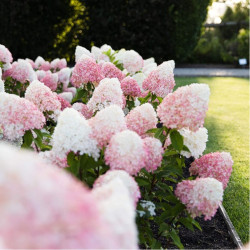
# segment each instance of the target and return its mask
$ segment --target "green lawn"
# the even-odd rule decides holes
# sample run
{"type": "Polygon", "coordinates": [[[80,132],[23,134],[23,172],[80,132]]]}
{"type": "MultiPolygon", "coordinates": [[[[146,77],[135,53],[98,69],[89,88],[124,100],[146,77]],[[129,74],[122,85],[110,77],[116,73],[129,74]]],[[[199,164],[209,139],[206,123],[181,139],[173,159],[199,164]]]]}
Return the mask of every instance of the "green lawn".
{"type": "Polygon", "coordinates": [[[206,153],[218,151],[225,151],[230,152],[233,158],[234,162],[233,170],[228,187],[225,191],[223,204],[243,243],[249,242],[249,84],[248,79],[227,77],[192,77],[175,77],[177,87],[193,83],[206,83],[209,85],[211,92],[209,107],[205,122],[205,126],[208,130],[209,138],[207,145],[206,153]]]}

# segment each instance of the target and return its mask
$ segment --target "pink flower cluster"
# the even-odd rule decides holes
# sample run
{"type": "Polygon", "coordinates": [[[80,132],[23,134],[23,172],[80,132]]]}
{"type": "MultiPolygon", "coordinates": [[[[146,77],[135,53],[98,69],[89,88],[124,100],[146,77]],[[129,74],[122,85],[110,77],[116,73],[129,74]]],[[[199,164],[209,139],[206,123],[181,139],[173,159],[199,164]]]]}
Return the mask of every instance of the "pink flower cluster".
{"type": "Polygon", "coordinates": [[[103,78],[101,74],[101,70],[100,66],[96,63],[94,59],[88,56],[84,55],[77,61],[77,62],[73,70],[71,78],[71,82],[75,87],[79,87],[83,84],[85,84],[89,82],[94,83],[92,84],[97,85],[102,78],[103,78]]]}
{"type": "Polygon", "coordinates": [[[50,64],[52,69],[54,70],[54,72],[62,69],[67,67],[67,62],[65,58],[61,59],[57,58],[53,60],[53,62],[52,60],[50,64]]]}
{"type": "Polygon", "coordinates": [[[226,188],[232,171],[233,161],[231,156],[230,153],[224,152],[216,152],[214,153],[207,154],[196,160],[191,164],[191,166],[189,169],[190,174],[193,175],[197,175],[200,177],[212,177],[216,179],[221,182],[222,182],[224,190],[226,188]]]}
{"type": "Polygon", "coordinates": [[[140,97],[141,95],[141,91],[139,86],[136,80],[129,76],[128,76],[121,81],[121,86],[123,93],[125,96],[140,97]]]}
{"type": "Polygon", "coordinates": [[[118,238],[113,232],[115,231],[114,225],[109,224],[99,208],[99,203],[88,189],[70,175],[60,169],[46,164],[35,155],[29,152],[19,151],[4,144],[0,144],[0,157],[1,161],[0,176],[1,180],[0,185],[0,225],[1,241],[6,249],[13,249],[17,248],[28,249],[102,249],[117,249],[123,247],[118,238]]]}
{"type": "Polygon", "coordinates": [[[93,187],[95,188],[104,186],[104,185],[117,178],[119,178],[127,188],[129,191],[131,197],[134,202],[135,208],[137,204],[137,203],[141,197],[141,195],[139,187],[137,183],[133,177],[129,175],[126,171],[122,170],[109,170],[103,175],[99,176],[98,180],[97,178],[96,180],[93,187]]]}
{"type": "Polygon", "coordinates": [[[123,94],[121,88],[120,81],[116,78],[105,78],[101,80],[99,84],[95,89],[91,98],[87,104],[88,108],[93,111],[100,110],[110,105],[115,104],[122,108],[123,108],[123,94]]]}
{"type": "Polygon", "coordinates": [[[145,153],[144,148],[143,141],[138,134],[132,131],[128,130],[123,131],[115,134],[111,139],[105,151],[105,163],[110,166],[110,170],[124,170],[131,175],[136,175],[145,165],[145,153]]]}
{"type": "Polygon", "coordinates": [[[8,64],[12,63],[13,59],[11,52],[7,49],[4,45],[0,44],[0,62],[3,62],[4,64],[8,64]]]}
{"type": "Polygon", "coordinates": [[[55,73],[51,73],[51,71],[46,71],[44,77],[42,77],[40,81],[42,82],[53,91],[55,91],[57,89],[58,81],[58,75],[55,73]]]}
{"type": "Polygon", "coordinates": [[[57,95],[57,97],[61,105],[61,110],[64,110],[66,108],[70,108],[71,106],[71,104],[63,98],[62,99],[61,95],[57,95]]]}
{"type": "Polygon", "coordinates": [[[118,78],[119,82],[120,81],[125,77],[125,74],[112,63],[110,62],[103,62],[101,65],[101,73],[103,76],[103,78],[118,78]]]}
{"type": "Polygon", "coordinates": [[[26,60],[20,59],[18,61],[13,63],[11,68],[5,72],[5,78],[6,76],[10,76],[14,79],[22,83],[24,83],[27,81],[31,82],[32,81],[37,79],[36,73],[35,72],[30,64],[26,60]]]}
{"type": "Polygon", "coordinates": [[[175,194],[186,207],[188,211],[191,215],[194,218],[203,214],[205,216],[204,220],[210,220],[215,214],[218,208],[222,201],[223,194],[223,190],[222,183],[217,180],[213,178],[200,178],[191,181],[185,180],[177,184],[177,187],[175,191],[175,194]]]}
{"type": "Polygon", "coordinates": [[[125,121],[124,114],[122,110],[119,106],[115,105],[112,105],[100,111],[92,118],[88,121],[90,126],[92,129],[92,137],[98,142],[98,146],[101,148],[107,145],[113,135],[126,129],[127,127],[125,121]]]}
{"type": "Polygon", "coordinates": [[[127,50],[129,51],[125,51],[122,55],[122,60],[123,66],[129,73],[134,74],[142,69],[144,64],[143,58],[135,51],[133,50],[127,50]]]}
{"type": "Polygon", "coordinates": [[[0,94],[0,128],[2,128],[4,137],[10,140],[14,140],[19,138],[24,135],[25,131],[33,129],[41,129],[46,121],[44,116],[33,103],[27,100],[16,95],[2,92],[0,94]]]}
{"type": "Polygon", "coordinates": [[[157,122],[158,122],[156,114],[152,105],[148,103],[146,103],[131,110],[127,116],[125,118],[128,129],[135,131],[137,133],[141,136],[146,136],[147,129],[148,130],[156,127],[157,122]]]}
{"type": "Polygon", "coordinates": [[[208,104],[210,92],[208,85],[204,84],[193,84],[178,88],[175,92],[167,95],[157,109],[157,114],[161,121],[166,127],[170,128],[174,128],[178,129],[187,128],[192,131],[196,131],[203,126],[206,113],[208,108],[208,104]]]}
{"type": "Polygon", "coordinates": [[[76,110],[82,114],[85,118],[85,119],[89,119],[93,116],[93,112],[89,110],[86,104],[80,103],[74,103],[72,106],[72,108],[76,110]]]}
{"type": "Polygon", "coordinates": [[[39,110],[43,112],[46,111],[52,111],[61,110],[61,104],[59,100],[58,99],[57,94],[51,91],[51,89],[46,86],[41,82],[37,80],[35,80],[30,84],[26,90],[25,94],[25,98],[30,101],[34,103],[39,109],[39,110]]]}
{"type": "Polygon", "coordinates": [[[147,137],[143,139],[144,146],[144,150],[147,152],[146,156],[145,165],[145,169],[149,172],[154,172],[161,164],[164,151],[161,143],[158,139],[151,137],[147,137]]]}
{"type": "Polygon", "coordinates": [[[158,66],[155,70],[153,70],[143,82],[142,86],[144,90],[149,90],[156,95],[160,97],[164,97],[173,91],[175,84],[174,76],[173,72],[174,68],[173,69],[172,64],[167,61],[158,66]]]}

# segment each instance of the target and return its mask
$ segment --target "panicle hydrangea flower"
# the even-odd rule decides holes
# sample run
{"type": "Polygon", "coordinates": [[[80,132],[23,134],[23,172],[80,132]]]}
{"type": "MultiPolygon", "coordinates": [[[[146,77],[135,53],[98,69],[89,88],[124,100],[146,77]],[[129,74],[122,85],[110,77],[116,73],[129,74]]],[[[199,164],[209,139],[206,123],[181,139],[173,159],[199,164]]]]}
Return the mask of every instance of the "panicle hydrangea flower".
{"type": "Polygon", "coordinates": [[[135,79],[140,88],[141,91],[143,91],[142,84],[145,79],[146,79],[146,75],[143,73],[137,73],[133,75],[132,78],[135,79]]]}
{"type": "Polygon", "coordinates": [[[35,64],[33,60],[32,59],[26,58],[25,60],[30,63],[33,69],[35,69],[35,64]]]}
{"type": "Polygon", "coordinates": [[[57,94],[57,97],[61,105],[61,110],[64,110],[66,108],[70,108],[71,106],[72,105],[59,94],[58,96],[57,94]]]}
{"type": "Polygon", "coordinates": [[[64,100],[70,103],[71,103],[71,102],[73,98],[73,94],[70,92],[63,92],[59,94],[64,100]]]}
{"type": "Polygon", "coordinates": [[[89,110],[86,104],[81,103],[77,102],[78,103],[74,103],[72,106],[72,108],[76,110],[80,113],[86,118],[84,119],[89,119],[93,116],[93,112],[89,110]]]}
{"type": "Polygon", "coordinates": [[[44,116],[33,103],[25,99],[13,94],[9,94],[1,91],[0,96],[0,128],[2,128],[4,137],[10,140],[14,140],[19,138],[23,136],[27,130],[36,129],[41,129],[46,121],[44,116]]]}
{"type": "Polygon", "coordinates": [[[199,128],[196,132],[191,131],[188,129],[182,128],[184,129],[179,130],[180,134],[183,136],[184,140],[184,145],[187,146],[190,151],[191,152],[185,151],[181,151],[181,155],[182,155],[188,158],[192,156],[195,158],[199,158],[202,154],[206,148],[206,143],[208,140],[208,132],[206,128],[202,127],[203,128],[199,128]]]}
{"type": "Polygon", "coordinates": [[[8,64],[12,63],[13,59],[11,52],[8,50],[9,49],[4,46],[5,45],[0,44],[0,62],[3,62],[4,64],[8,64]]]}
{"type": "Polygon", "coordinates": [[[147,77],[152,71],[157,69],[157,64],[155,62],[151,62],[153,63],[150,63],[146,65],[145,64],[142,70],[142,71],[147,77]]]}
{"type": "Polygon", "coordinates": [[[139,86],[136,80],[129,76],[128,76],[122,80],[121,83],[121,87],[124,95],[127,96],[140,97],[141,95],[141,91],[139,86]]]}
{"type": "Polygon", "coordinates": [[[41,81],[41,79],[45,77],[46,73],[46,71],[42,70],[39,70],[35,71],[35,72],[37,76],[37,80],[41,81]]]}
{"type": "Polygon", "coordinates": [[[126,129],[127,129],[123,111],[119,106],[116,105],[112,105],[100,111],[93,117],[88,121],[90,126],[91,126],[92,132],[92,137],[98,142],[98,146],[101,148],[107,145],[113,135],[126,129]]]}
{"type": "Polygon", "coordinates": [[[57,73],[58,75],[58,81],[62,83],[63,83],[64,90],[66,87],[67,89],[70,80],[71,70],[71,69],[67,67],[62,69],[57,73]]]}
{"type": "Polygon", "coordinates": [[[74,87],[68,87],[70,88],[65,88],[64,91],[67,92],[68,92],[72,93],[73,97],[76,95],[76,88],[74,87]]]}
{"type": "Polygon", "coordinates": [[[84,55],[82,55],[80,59],[77,62],[72,72],[71,81],[71,82],[75,87],[79,87],[83,84],[85,84],[89,82],[94,83],[92,84],[97,85],[102,78],[100,66],[96,63],[94,59],[88,56],[84,55]]]}
{"type": "Polygon", "coordinates": [[[167,95],[157,109],[157,114],[161,121],[166,127],[170,128],[174,128],[178,129],[187,128],[192,131],[196,131],[203,126],[206,113],[208,108],[208,104],[210,92],[208,85],[204,84],[193,84],[178,88],[175,92],[167,95]]]}
{"type": "Polygon", "coordinates": [[[49,71],[51,69],[51,65],[50,62],[46,61],[43,62],[42,61],[39,67],[39,70],[49,71]]]}
{"type": "Polygon", "coordinates": [[[171,61],[167,61],[158,66],[156,69],[152,70],[148,77],[144,80],[142,85],[143,89],[148,90],[149,90],[156,95],[160,97],[164,97],[173,91],[175,84],[173,71],[174,69],[173,65],[171,61]]]}
{"type": "Polygon", "coordinates": [[[43,84],[43,83],[37,80],[35,80],[30,84],[26,90],[25,94],[25,98],[34,103],[39,109],[39,110],[43,112],[48,111],[52,111],[61,110],[61,105],[57,97],[57,94],[51,91],[51,89],[43,84]]]}
{"type": "Polygon", "coordinates": [[[103,60],[104,61],[108,61],[106,62],[110,61],[108,56],[102,53],[105,51],[103,51],[99,48],[95,46],[92,46],[91,51],[91,53],[94,57],[97,62],[99,62],[103,60]]]}
{"type": "Polygon", "coordinates": [[[78,61],[81,57],[83,55],[90,56],[88,57],[94,58],[94,55],[87,49],[81,46],[77,45],[75,51],[75,62],[79,62],[78,61]]]}
{"type": "Polygon", "coordinates": [[[109,79],[110,78],[104,78],[95,89],[91,98],[87,104],[88,108],[93,111],[100,110],[110,105],[115,104],[122,108],[123,106],[123,95],[120,83],[118,79],[117,78],[113,78],[109,79]]]}
{"type": "Polygon", "coordinates": [[[39,152],[39,157],[43,159],[46,163],[51,164],[52,164],[61,168],[69,167],[68,166],[67,159],[67,157],[63,158],[59,158],[54,150],[50,150],[50,151],[39,152]]]}
{"type": "Polygon", "coordinates": [[[51,71],[46,71],[45,75],[40,81],[42,82],[53,91],[55,91],[57,89],[58,81],[58,75],[55,73],[51,73],[51,71]]]}
{"type": "Polygon", "coordinates": [[[103,76],[103,78],[118,78],[119,81],[121,81],[125,76],[121,70],[116,67],[113,63],[109,62],[104,62],[100,65],[101,67],[101,73],[103,76]]]}
{"type": "Polygon", "coordinates": [[[107,184],[112,181],[112,180],[117,179],[121,180],[128,190],[131,198],[134,202],[135,208],[138,202],[141,197],[141,195],[139,187],[137,183],[133,177],[129,175],[126,171],[122,170],[110,170],[105,173],[105,174],[98,177],[94,183],[93,187],[96,188],[101,187],[107,184]]]}
{"type": "Polygon", "coordinates": [[[60,70],[67,67],[67,62],[65,58],[61,59],[57,58],[55,59],[52,61],[51,61],[50,65],[51,63],[51,68],[55,70],[54,71],[60,70]]]}
{"type": "Polygon", "coordinates": [[[144,149],[143,141],[140,136],[136,133],[132,131],[128,130],[123,131],[115,134],[111,139],[105,151],[105,161],[107,165],[109,165],[111,170],[124,170],[132,175],[136,175],[145,165],[145,155],[146,153],[144,149]]]}
{"type": "Polygon", "coordinates": [[[0,78],[0,93],[3,92],[5,92],[5,87],[4,83],[0,78]]]}
{"type": "Polygon", "coordinates": [[[144,66],[146,66],[150,64],[155,63],[155,59],[152,57],[151,58],[145,59],[144,62],[144,66]]]}
{"type": "Polygon", "coordinates": [[[161,164],[164,151],[161,144],[160,140],[157,139],[152,137],[148,137],[143,139],[144,147],[146,152],[147,152],[146,156],[145,165],[145,169],[149,172],[154,172],[161,164]]]}
{"type": "Polygon", "coordinates": [[[35,59],[35,63],[34,61],[35,65],[35,68],[38,69],[39,69],[40,66],[44,63],[45,63],[45,61],[43,57],[39,56],[35,59]]]}
{"type": "Polygon", "coordinates": [[[141,136],[145,136],[146,132],[150,129],[155,128],[158,121],[157,118],[156,113],[152,105],[148,103],[146,103],[131,110],[127,116],[125,118],[128,129],[132,130],[139,134],[141,136]]]}
{"type": "Polygon", "coordinates": [[[204,215],[206,220],[210,220],[215,214],[219,206],[222,202],[223,196],[223,190],[222,183],[217,180],[213,178],[198,178],[195,180],[185,180],[177,184],[177,187],[175,191],[175,194],[181,202],[185,205],[188,211],[191,215],[194,218],[198,216],[204,215]]]}
{"type": "Polygon", "coordinates": [[[92,193],[98,202],[100,211],[100,214],[102,214],[107,224],[110,225],[110,230],[112,230],[113,236],[120,244],[120,249],[138,249],[138,238],[137,227],[135,221],[136,214],[133,202],[128,189],[124,183],[120,178],[116,178],[106,183],[100,187],[96,187],[92,189],[92,193]]]}
{"type": "MultiPolygon", "coordinates": [[[[99,249],[103,248],[112,249],[116,249],[120,248],[121,244],[111,231],[110,226],[105,220],[100,210],[98,202],[89,190],[78,181],[64,171],[51,165],[48,165],[33,153],[15,149],[4,144],[0,144],[0,157],[1,161],[0,170],[0,194],[1,198],[0,203],[0,226],[1,238],[6,249],[14,249],[18,248],[27,249],[99,249]]],[[[120,212],[113,209],[116,213],[120,212]]]]}
{"type": "Polygon", "coordinates": [[[129,51],[125,51],[122,56],[122,60],[123,66],[130,74],[134,74],[142,69],[144,64],[143,58],[135,51],[133,50],[127,50],[129,51]]]}
{"type": "Polygon", "coordinates": [[[221,182],[222,182],[224,190],[226,188],[232,171],[233,161],[231,156],[230,153],[226,152],[216,152],[214,153],[210,153],[205,155],[200,158],[195,160],[191,165],[189,169],[190,174],[193,175],[197,175],[200,177],[211,177],[216,179],[221,182]]]}
{"type": "Polygon", "coordinates": [[[12,66],[12,68],[7,71],[10,71],[10,76],[14,79],[22,83],[24,83],[27,81],[31,82],[32,81],[37,79],[36,73],[35,72],[30,64],[26,61],[22,59],[18,59],[18,61],[13,63],[12,66]]]}
{"type": "Polygon", "coordinates": [[[70,151],[72,151],[81,155],[86,154],[93,157],[96,161],[99,156],[99,150],[97,146],[97,141],[91,137],[92,130],[88,123],[82,115],[73,108],[65,108],[61,113],[58,118],[57,126],[55,128],[52,138],[52,142],[53,150],[59,158],[64,159],[70,151]]]}

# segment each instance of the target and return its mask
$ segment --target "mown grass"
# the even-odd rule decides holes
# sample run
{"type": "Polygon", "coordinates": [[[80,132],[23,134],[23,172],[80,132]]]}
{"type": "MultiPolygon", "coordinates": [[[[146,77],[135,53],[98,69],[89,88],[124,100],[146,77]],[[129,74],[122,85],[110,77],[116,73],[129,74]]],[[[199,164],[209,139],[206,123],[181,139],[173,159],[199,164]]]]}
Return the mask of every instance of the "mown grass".
{"type": "Polygon", "coordinates": [[[223,204],[231,220],[243,243],[249,242],[249,84],[248,79],[227,77],[176,77],[176,88],[182,86],[192,83],[206,83],[209,85],[211,92],[209,107],[204,126],[208,129],[209,139],[205,153],[220,151],[225,151],[230,152],[234,160],[233,171],[227,188],[225,191],[223,204]]]}

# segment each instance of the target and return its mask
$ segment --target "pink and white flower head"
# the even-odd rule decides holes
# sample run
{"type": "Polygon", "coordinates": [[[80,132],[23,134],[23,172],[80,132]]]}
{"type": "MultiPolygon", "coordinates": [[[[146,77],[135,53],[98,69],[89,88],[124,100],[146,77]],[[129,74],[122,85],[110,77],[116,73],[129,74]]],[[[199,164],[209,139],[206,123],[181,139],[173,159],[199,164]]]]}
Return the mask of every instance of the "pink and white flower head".
{"type": "Polygon", "coordinates": [[[87,49],[81,46],[76,46],[75,53],[75,62],[79,62],[78,61],[81,57],[83,55],[90,56],[88,57],[94,58],[94,55],[87,49]]]}
{"type": "Polygon", "coordinates": [[[148,137],[143,139],[145,151],[147,152],[146,156],[145,165],[145,169],[149,172],[154,172],[161,164],[164,151],[161,143],[158,139],[152,137],[148,137]]]}
{"type": "Polygon", "coordinates": [[[117,179],[121,180],[128,190],[130,195],[130,196],[134,202],[135,208],[138,202],[141,197],[141,195],[139,187],[137,183],[133,177],[129,175],[126,171],[122,170],[110,170],[105,173],[105,174],[98,177],[95,182],[93,186],[95,188],[101,187],[107,184],[112,181],[112,180],[117,179]]]}
{"type": "Polygon", "coordinates": [[[155,60],[152,56],[151,58],[145,59],[144,62],[144,66],[148,66],[150,64],[155,63],[155,60]]]}
{"type": "Polygon", "coordinates": [[[93,157],[96,161],[99,156],[99,150],[97,146],[97,141],[91,137],[92,130],[87,121],[79,112],[72,108],[65,108],[60,114],[58,118],[58,122],[53,134],[52,138],[52,142],[53,150],[57,155],[60,159],[64,159],[70,151],[77,153],[81,155],[86,154],[93,157]]]}
{"type": "Polygon", "coordinates": [[[157,114],[161,121],[166,127],[170,128],[174,128],[178,129],[187,128],[192,131],[196,131],[203,126],[206,113],[208,108],[208,104],[210,92],[208,85],[204,84],[193,84],[178,88],[175,92],[167,95],[157,109],[157,114]]]}
{"type": "Polygon", "coordinates": [[[168,95],[168,94],[172,92],[175,85],[174,76],[173,72],[174,68],[172,61],[167,61],[158,66],[156,69],[152,70],[146,79],[144,80],[142,85],[143,89],[151,91],[154,94],[160,97],[164,97],[168,95]]]}
{"type": "Polygon", "coordinates": [[[0,44],[0,62],[4,63],[4,70],[6,70],[10,68],[11,66],[11,64],[13,60],[12,54],[11,53],[4,45],[0,44]]]}
{"type": "Polygon", "coordinates": [[[142,69],[144,64],[143,58],[135,51],[133,50],[127,50],[129,51],[125,51],[122,57],[122,60],[123,66],[130,74],[134,74],[142,69]]]}
{"type": "Polygon", "coordinates": [[[67,67],[62,69],[57,73],[58,75],[58,81],[61,83],[63,83],[63,87],[65,90],[68,86],[70,80],[71,70],[71,69],[67,67]]]}
{"type": "Polygon", "coordinates": [[[109,229],[112,231],[114,239],[118,239],[121,249],[138,249],[137,230],[135,220],[136,214],[134,205],[128,189],[120,178],[116,178],[104,184],[100,187],[96,187],[92,189],[92,193],[98,202],[99,206],[99,210],[105,221],[110,227],[109,229]]]}
{"type": "Polygon", "coordinates": [[[27,100],[16,95],[2,92],[0,94],[0,128],[2,128],[4,137],[12,141],[21,137],[25,134],[25,131],[33,129],[41,129],[46,121],[44,116],[33,103],[27,100]]]}
{"type": "Polygon", "coordinates": [[[78,103],[74,103],[72,106],[72,108],[76,110],[86,118],[84,119],[89,119],[93,116],[93,112],[89,110],[86,104],[81,103],[77,102],[78,103]]]}
{"type": "Polygon", "coordinates": [[[46,73],[46,71],[42,70],[39,70],[35,71],[35,72],[37,76],[37,80],[41,81],[41,79],[45,77],[46,73]]]}
{"type": "Polygon", "coordinates": [[[61,59],[57,58],[55,59],[52,61],[51,61],[50,65],[51,63],[51,68],[55,70],[53,71],[57,71],[67,67],[67,62],[65,58],[61,59]]]}
{"type": "Polygon", "coordinates": [[[61,105],[61,110],[64,110],[66,108],[70,108],[71,106],[71,104],[66,100],[59,94],[58,93],[57,97],[61,105]]]}
{"type": "Polygon", "coordinates": [[[39,157],[43,159],[46,163],[54,165],[59,167],[62,168],[68,167],[67,159],[66,155],[65,158],[59,158],[56,153],[52,150],[49,151],[39,152],[39,157]]]}
{"type": "Polygon", "coordinates": [[[94,57],[97,62],[99,62],[103,60],[104,61],[108,61],[106,62],[110,61],[108,56],[103,53],[105,51],[103,51],[99,48],[95,46],[92,46],[91,51],[91,53],[94,57]]]}
{"type": "Polygon", "coordinates": [[[113,104],[115,104],[122,108],[123,106],[123,95],[120,83],[118,79],[117,78],[113,78],[109,79],[110,78],[106,78],[102,80],[101,80],[99,84],[95,89],[91,98],[87,104],[88,108],[94,112],[95,111],[100,110],[104,108],[113,104]]]}
{"type": "Polygon", "coordinates": [[[10,76],[14,79],[22,83],[24,83],[27,81],[31,82],[32,81],[36,80],[37,78],[36,74],[29,62],[26,61],[22,59],[18,59],[18,61],[13,63],[12,66],[12,68],[10,70],[10,76]]]}
{"type": "Polygon", "coordinates": [[[98,146],[101,148],[109,143],[110,140],[113,135],[126,129],[127,129],[123,111],[119,106],[115,105],[111,105],[111,106],[105,108],[100,111],[93,117],[89,120],[89,125],[91,126],[92,130],[92,137],[98,142],[98,146]]]}
{"type": "Polygon", "coordinates": [[[73,94],[70,92],[63,92],[58,95],[60,96],[66,101],[69,103],[71,103],[71,102],[73,98],[73,94]]]}
{"type": "Polygon", "coordinates": [[[30,63],[33,69],[37,68],[35,66],[35,65],[34,61],[32,59],[26,58],[25,60],[30,63]]]}
{"type": "Polygon", "coordinates": [[[100,66],[96,63],[94,59],[88,56],[84,55],[82,55],[80,59],[77,62],[72,72],[71,81],[71,82],[75,87],[79,87],[83,84],[85,84],[89,82],[94,83],[92,84],[97,85],[102,78],[100,66]]]}
{"type": "Polygon", "coordinates": [[[42,82],[53,91],[55,91],[57,89],[58,81],[58,75],[55,73],[51,73],[51,71],[46,71],[45,75],[40,81],[42,82]]]}
{"type": "Polygon", "coordinates": [[[144,60],[144,66],[142,70],[143,73],[147,76],[154,70],[157,68],[157,64],[155,62],[153,57],[152,59],[154,60],[148,60],[150,59],[144,60]]]}
{"type": "MultiPolygon", "coordinates": [[[[98,202],[93,196],[91,192],[78,181],[64,171],[51,165],[48,165],[33,153],[15,149],[4,144],[0,144],[0,157],[1,161],[0,172],[0,194],[1,198],[0,203],[0,214],[1,212],[0,225],[1,238],[4,246],[8,249],[14,249],[18,248],[27,249],[60,249],[64,248],[69,249],[98,249],[105,248],[118,249],[121,245],[117,238],[113,236],[113,232],[100,211],[98,202]]],[[[114,209],[118,214],[120,213],[114,209]]]]}
{"type": "Polygon", "coordinates": [[[141,95],[141,91],[139,86],[136,80],[129,76],[128,76],[121,81],[121,86],[123,93],[125,96],[140,97],[141,95]]]}
{"type": "Polygon", "coordinates": [[[74,87],[68,87],[70,88],[65,88],[64,91],[67,92],[68,92],[72,93],[73,97],[76,95],[76,88],[74,87]]]}
{"type": "Polygon", "coordinates": [[[39,109],[39,110],[43,112],[48,111],[54,111],[61,110],[61,105],[57,97],[57,94],[51,91],[51,89],[43,84],[43,83],[37,80],[35,80],[30,84],[26,90],[25,94],[25,98],[30,101],[34,103],[39,109]]]}
{"type": "Polygon", "coordinates": [[[135,79],[140,88],[141,91],[143,91],[142,84],[145,79],[146,79],[146,75],[143,73],[137,73],[133,75],[132,78],[135,79]]]}
{"type": "Polygon", "coordinates": [[[199,158],[203,153],[206,148],[206,143],[208,140],[208,132],[206,128],[202,127],[203,128],[199,128],[196,132],[191,131],[188,129],[182,128],[184,129],[179,130],[179,133],[183,136],[184,140],[184,145],[187,146],[190,152],[186,151],[181,151],[181,155],[182,155],[188,158],[192,156],[195,158],[199,158]]]}
{"type": "Polygon", "coordinates": [[[46,61],[44,61],[44,63],[43,61],[39,67],[40,70],[49,71],[51,69],[51,65],[50,62],[46,61]]]}
{"type": "Polygon", "coordinates": [[[141,136],[145,136],[148,129],[156,128],[157,121],[158,122],[156,114],[152,105],[148,103],[146,103],[131,110],[127,116],[125,118],[128,129],[135,131],[137,133],[141,136]]]}
{"type": "Polygon", "coordinates": [[[214,153],[207,154],[196,160],[191,164],[191,166],[189,169],[190,174],[193,175],[197,175],[200,177],[211,177],[216,179],[221,182],[222,182],[224,190],[226,188],[232,171],[233,161],[231,156],[230,153],[224,152],[216,152],[214,153]]]}
{"type": "Polygon", "coordinates": [[[45,63],[45,61],[43,57],[39,56],[35,59],[35,63],[34,61],[35,64],[35,68],[38,69],[39,69],[41,65],[45,63]]]}
{"type": "Polygon", "coordinates": [[[100,65],[101,67],[101,73],[103,76],[103,78],[118,78],[119,81],[121,81],[125,76],[121,70],[116,67],[113,63],[109,62],[104,62],[100,65]]]}
{"type": "Polygon", "coordinates": [[[145,165],[145,154],[143,141],[139,135],[131,130],[126,130],[119,133],[116,133],[111,139],[105,151],[105,161],[107,165],[109,165],[111,170],[124,170],[131,175],[136,175],[145,165]]]}
{"type": "Polygon", "coordinates": [[[210,220],[215,214],[219,206],[222,202],[223,196],[223,190],[222,183],[217,180],[213,178],[198,178],[195,180],[185,180],[179,183],[178,184],[176,189],[175,194],[180,201],[185,205],[188,211],[191,215],[194,218],[198,216],[204,215],[206,220],[210,220]]]}

